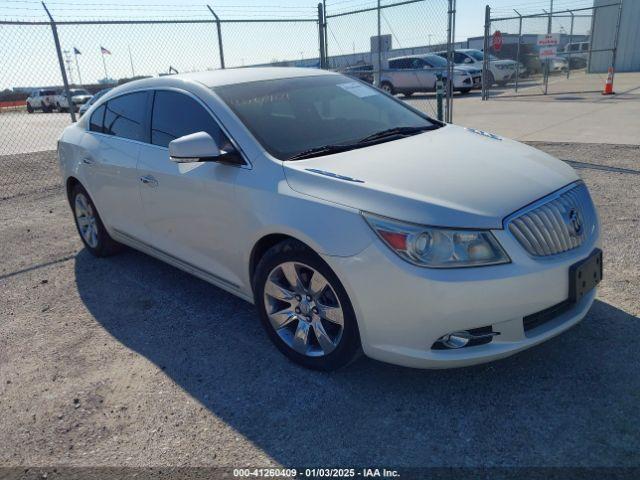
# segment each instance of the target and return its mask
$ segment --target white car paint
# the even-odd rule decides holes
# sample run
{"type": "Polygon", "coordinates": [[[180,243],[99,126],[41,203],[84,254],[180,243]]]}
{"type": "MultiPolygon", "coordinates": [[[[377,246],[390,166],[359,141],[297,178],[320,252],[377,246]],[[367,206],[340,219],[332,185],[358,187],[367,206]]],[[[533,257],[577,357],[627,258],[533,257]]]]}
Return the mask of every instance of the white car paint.
{"type": "MultiPolygon", "coordinates": [[[[75,110],[77,110],[91,99],[92,95],[82,89],[70,89],[71,101],[73,105],[75,110]]],[[[56,108],[60,111],[69,109],[69,102],[66,94],[64,90],[63,90],[57,94],[55,98],[55,104],[56,108]]]]}
{"type": "Polygon", "coordinates": [[[211,87],[222,85],[281,78],[339,74],[309,69],[248,68],[181,75],[135,81],[111,90],[95,103],[79,122],[66,128],[60,139],[58,154],[64,181],[76,178],[91,194],[111,237],[204,279],[250,302],[253,296],[249,265],[253,247],[268,234],[283,234],[298,239],[320,255],[338,276],[354,305],[364,354],[383,361],[420,368],[444,368],[475,364],[507,356],[548,339],[583,319],[595,297],[595,290],[552,321],[528,333],[523,330],[523,318],[567,299],[569,266],[587,257],[599,244],[599,225],[596,220],[586,241],[576,249],[542,258],[531,257],[504,224],[506,216],[580,179],[569,166],[531,147],[470,129],[449,125],[413,136],[336,154],[285,163],[269,154],[211,87]],[[161,89],[185,92],[206,106],[235,143],[248,163],[240,167],[211,162],[185,164],[172,162],[165,148],[88,131],[90,114],[104,102],[130,91],[161,89]],[[509,264],[471,268],[438,269],[419,267],[403,260],[383,243],[361,216],[363,211],[416,224],[490,230],[511,259],[509,264]],[[442,334],[490,325],[501,333],[491,343],[457,350],[435,350],[430,347],[442,334]],[[150,174],[158,183],[153,189],[139,181],[150,174]]]}

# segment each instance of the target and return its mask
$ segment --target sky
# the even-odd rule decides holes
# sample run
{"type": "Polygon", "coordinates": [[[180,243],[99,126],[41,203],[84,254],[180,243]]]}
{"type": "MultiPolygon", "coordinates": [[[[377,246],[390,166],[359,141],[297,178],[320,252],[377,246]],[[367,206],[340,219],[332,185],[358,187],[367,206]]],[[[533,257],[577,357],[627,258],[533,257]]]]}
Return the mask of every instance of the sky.
{"type": "MultiPolygon", "coordinates": [[[[136,75],[150,75],[168,71],[170,66],[181,72],[186,71],[219,68],[220,62],[216,26],[211,23],[169,25],[59,25],[58,30],[62,49],[66,51],[67,68],[75,83],[92,83],[105,76],[115,78],[136,75]],[[100,54],[100,47],[106,48],[111,54],[100,54]],[[73,55],[74,47],[81,54],[73,55]]],[[[57,21],[81,20],[174,19],[210,20],[212,16],[206,6],[207,2],[222,19],[317,19],[317,0],[130,0],[49,0],[46,4],[57,21]]],[[[222,28],[226,66],[238,66],[282,60],[303,60],[318,56],[318,35],[316,22],[249,23],[223,23],[222,28]]],[[[34,86],[60,84],[60,74],[50,26],[14,25],[0,25],[0,89],[22,86],[34,86]]],[[[393,48],[402,48],[440,43],[446,39],[447,21],[447,0],[427,0],[416,4],[383,9],[382,32],[392,35],[393,48]]],[[[377,18],[374,12],[328,18],[329,55],[368,51],[370,47],[370,37],[377,33],[377,18]]],[[[483,34],[485,0],[457,0],[456,41],[483,34]]],[[[0,20],[46,21],[47,17],[39,0],[0,0],[0,20]]],[[[513,16],[515,7],[521,14],[537,13],[550,8],[550,0],[488,0],[495,16],[513,16]]],[[[336,14],[377,5],[375,0],[326,0],[328,14],[336,14]]],[[[592,6],[594,0],[554,0],[554,10],[592,6]]],[[[517,22],[502,22],[501,31],[517,30],[517,22]]],[[[383,6],[400,0],[381,0],[383,6]]]]}

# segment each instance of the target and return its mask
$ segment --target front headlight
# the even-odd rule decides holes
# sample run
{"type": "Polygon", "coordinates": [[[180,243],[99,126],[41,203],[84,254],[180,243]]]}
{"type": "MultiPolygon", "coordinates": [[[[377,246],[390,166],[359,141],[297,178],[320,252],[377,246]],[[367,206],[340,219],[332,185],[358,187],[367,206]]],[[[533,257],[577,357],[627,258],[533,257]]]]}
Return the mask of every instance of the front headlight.
{"type": "Polygon", "coordinates": [[[510,68],[510,66],[505,64],[497,64],[496,67],[501,70],[506,70],[510,68]]]}
{"type": "Polygon", "coordinates": [[[482,266],[509,263],[510,259],[504,250],[489,230],[478,230],[454,229],[435,227],[430,227],[406,223],[363,212],[363,217],[384,243],[403,259],[418,266],[434,268],[452,268],[482,266]]]}

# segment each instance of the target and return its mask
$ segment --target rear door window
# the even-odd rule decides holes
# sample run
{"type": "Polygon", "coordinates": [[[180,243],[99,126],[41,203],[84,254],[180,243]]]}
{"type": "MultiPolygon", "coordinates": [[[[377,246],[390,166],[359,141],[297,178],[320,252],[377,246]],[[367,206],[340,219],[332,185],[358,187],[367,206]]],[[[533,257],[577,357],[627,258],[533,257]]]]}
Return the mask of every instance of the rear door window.
{"type": "Polygon", "coordinates": [[[94,111],[91,115],[89,125],[90,131],[101,133],[103,133],[103,125],[104,121],[105,105],[103,104],[94,111]]]}
{"type": "Polygon", "coordinates": [[[147,141],[147,135],[145,127],[148,109],[148,92],[135,92],[137,93],[126,94],[108,101],[106,104],[106,109],[104,119],[104,133],[128,139],[140,141],[147,141]]]}

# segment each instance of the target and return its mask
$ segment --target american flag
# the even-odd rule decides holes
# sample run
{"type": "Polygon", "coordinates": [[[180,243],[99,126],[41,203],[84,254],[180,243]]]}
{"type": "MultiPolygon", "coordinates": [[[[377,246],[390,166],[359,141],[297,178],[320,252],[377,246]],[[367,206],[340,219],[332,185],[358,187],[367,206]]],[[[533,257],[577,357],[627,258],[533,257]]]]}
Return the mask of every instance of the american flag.
{"type": "Polygon", "coordinates": [[[105,55],[103,54],[111,55],[111,52],[107,49],[101,46],[100,48],[101,52],[101,54],[105,55]]]}

